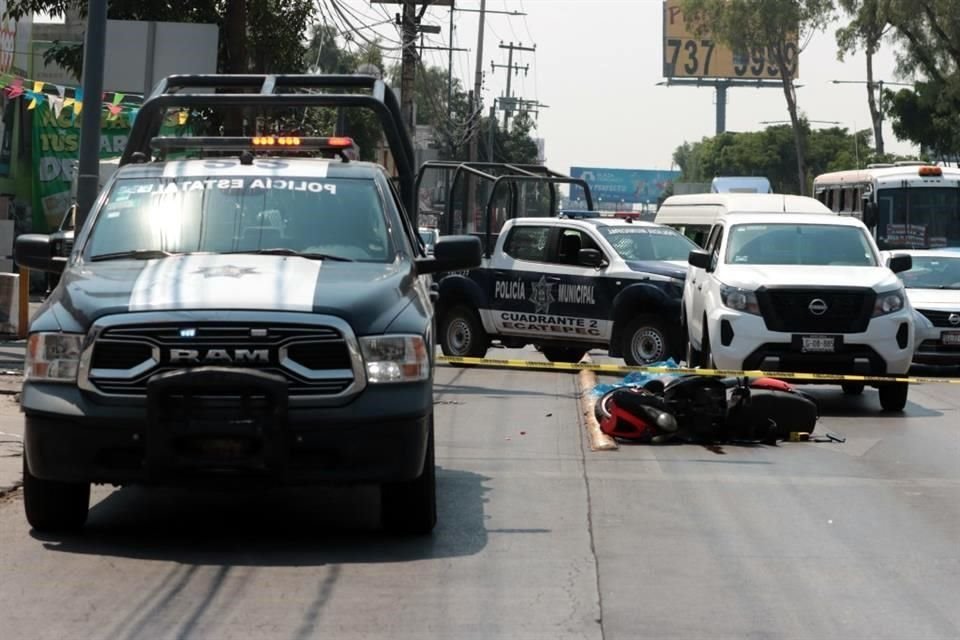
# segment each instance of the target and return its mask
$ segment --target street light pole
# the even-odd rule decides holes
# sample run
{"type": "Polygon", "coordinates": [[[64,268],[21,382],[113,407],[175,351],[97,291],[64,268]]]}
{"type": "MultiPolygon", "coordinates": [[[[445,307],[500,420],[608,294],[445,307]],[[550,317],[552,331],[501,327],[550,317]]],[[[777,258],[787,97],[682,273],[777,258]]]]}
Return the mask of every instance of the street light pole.
{"type": "Polygon", "coordinates": [[[89,0],[82,75],[83,102],[86,108],[82,111],[78,167],[76,228],[81,228],[97,196],[99,189],[99,163],[106,32],[107,22],[107,0],[89,0]]]}

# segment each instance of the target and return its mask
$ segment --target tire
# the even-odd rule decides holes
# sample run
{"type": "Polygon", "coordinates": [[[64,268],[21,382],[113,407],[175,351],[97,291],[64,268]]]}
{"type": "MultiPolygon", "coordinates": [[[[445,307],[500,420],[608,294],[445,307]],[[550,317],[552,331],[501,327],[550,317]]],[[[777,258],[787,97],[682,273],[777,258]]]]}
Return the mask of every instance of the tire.
{"type": "Polygon", "coordinates": [[[480,358],[485,356],[490,343],[490,338],[486,333],[476,312],[465,305],[459,305],[444,312],[441,319],[439,337],[443,354],[447,356],[480,358]]]}
{"type": "Polygon", "coordinates": [[[888,412],[901,412],[905,407],[907,400],[909,385],[908,383],[891,383],[879,386],[879,397],[882,410],[888,412]]]}
{"type": "Polygon", "coordinates": [[[436,480],[433,419],[431,414],[427,447],[423,469],[420,476],[410,481],[384,484],[381,488],[381,525],[389,533],[405,535],[427,535],[431,533],[437,522],[436,501],[436,480]]]}
{"type": "Polygon", "coordinates": [[[23,484],[24,504],[27,520],[34,530],[41,532],[66,532],[80,530],[87,520],[90,496],[90,483],[70,483],[45,480],[33,476],[30,472],[24,454],[23,459],[23,484]]]}
{"type": "Polygon", "coordinates": [[[673,354],[672,340],[662,320],[653,315],[646,314],[638,316],[627,325],[622,337],[621,352],[626,363],[630,366],[641,366],[666,360],[673,354]]]}
{"type": "Polygon", "coordinates": [[[571,347],[559,347],[543,346],[540,350],[549,362],[572,363],[576,363],[580,361],[588,351],[586,349],[571,347]]]}
{"type": "Polygon", "coordinates": [[[844,382],[841,386],[842,390],[845,395],[859,395],[863,393],[865,386],[864,382],[844,382]]]}
{"type": "Polygon", "coordinates": [[[703,335],[701,343],[702,351],[700,355],[699,364],[700,367],[706,369],[715,369],[716,367],[712,355],[710,341],[705,318],[704,322],[703,335]]]}

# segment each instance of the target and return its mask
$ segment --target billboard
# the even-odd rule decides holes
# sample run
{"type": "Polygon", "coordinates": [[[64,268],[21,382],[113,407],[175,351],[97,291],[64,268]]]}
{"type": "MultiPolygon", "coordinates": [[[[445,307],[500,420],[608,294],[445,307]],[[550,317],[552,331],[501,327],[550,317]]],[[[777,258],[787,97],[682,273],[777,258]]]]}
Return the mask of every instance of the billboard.
{"type": "MultiPolygon", "coordinates": [[[[682,9],[683,0],[664,0],[663,5],[663,75],[667,78],[683,78],[704,79],[709,78],[763,80],[780,80],[780,74],[772,53],[765,47],[751,47],[749,51],[736,52],[717,43],[708,32],[699,36],[686,23],[682,9]]],[[[799,78],[799,47],[795,36],[785,46],[787,64],[794,79],[799,78]]]]}
{"type": "MultiPolygon", "coordinates": [[[[621,169],[582,167],[571,167],[570,177],[584,179],[589,185],[595,206],[601,203],[634,204],[653,204],[657,202],[667,185],[680,177],[681,171],[621,169]]],[[[570,200],[584,200],[582,187],[571,185],[570,200]]]]}

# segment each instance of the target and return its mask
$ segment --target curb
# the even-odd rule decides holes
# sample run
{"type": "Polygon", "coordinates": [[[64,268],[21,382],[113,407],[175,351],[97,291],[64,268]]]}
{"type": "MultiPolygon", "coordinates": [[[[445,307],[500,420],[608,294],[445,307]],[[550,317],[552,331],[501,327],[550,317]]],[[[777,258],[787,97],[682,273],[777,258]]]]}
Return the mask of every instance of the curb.
{"type": "MultiPolygon", "coordinates": [[[[595,400],[591,392],[597,383],[596,374],[590,370],[581,370],[577,376],[578,402],[584,427],[586,428],[590,443],[591,451],[604,451],[615,450],[619,448],[617,443],[613,438],[602,432],[595,416],[595,400]]],[[[585,356],[585,361],[589,362],[589,356],[585,356]]]]}

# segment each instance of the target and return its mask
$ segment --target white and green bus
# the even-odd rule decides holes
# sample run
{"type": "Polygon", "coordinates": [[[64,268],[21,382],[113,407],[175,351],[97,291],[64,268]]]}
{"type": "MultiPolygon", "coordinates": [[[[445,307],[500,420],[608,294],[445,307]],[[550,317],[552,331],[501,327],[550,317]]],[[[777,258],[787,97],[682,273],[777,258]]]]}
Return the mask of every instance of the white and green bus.
{"type": "Polygon", "coordinates": [[[814,196],[837,214],[859,217],[872,230],[881,249],[960,248],[960,169],[930,165],[919,162],[899,162],[894,164],[870,165],[866,169],[834,172],[817,176],[814,181],[814,196]]]}

